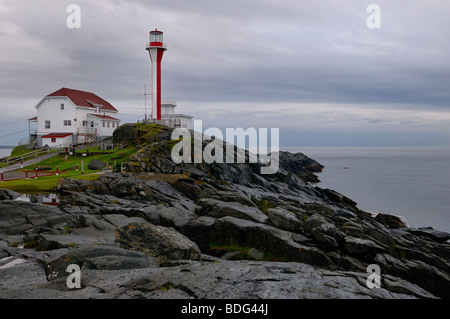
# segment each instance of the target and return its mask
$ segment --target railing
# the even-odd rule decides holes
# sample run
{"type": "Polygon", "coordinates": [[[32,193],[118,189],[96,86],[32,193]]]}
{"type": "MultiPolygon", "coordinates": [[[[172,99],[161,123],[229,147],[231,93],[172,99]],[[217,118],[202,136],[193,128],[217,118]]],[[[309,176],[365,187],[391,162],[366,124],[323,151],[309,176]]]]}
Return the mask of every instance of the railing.
{"type": "Polygon", "coordinates": [[[82,128],[78,128],[77,130],[77,134],[90,135],[97,135],[97,130],[96,128],[84,127],[82,128]]]}
{"type": "Polygon", "coordinates": [[[62,149],[65,149],[67,146],[69,150],[72,147],[65,145],[57,145],[59,146],[55,146],[42,149],[27,153],[14,157],[5,158],[0,160],[0,166],[5,167],[5,166],[1,165],[6,163],[6,166],[13,165],[13,164],[22,163],[27,159],[33,158],[37,158],[39,155],[52,153],[50,152],[55,151],[62,149]]]}
{"type": "Polygon", "coordinates": [[[175,106],[177,105],[175,100],[165,100],[160,104],[165,105],[175,105],[175,106]]]}

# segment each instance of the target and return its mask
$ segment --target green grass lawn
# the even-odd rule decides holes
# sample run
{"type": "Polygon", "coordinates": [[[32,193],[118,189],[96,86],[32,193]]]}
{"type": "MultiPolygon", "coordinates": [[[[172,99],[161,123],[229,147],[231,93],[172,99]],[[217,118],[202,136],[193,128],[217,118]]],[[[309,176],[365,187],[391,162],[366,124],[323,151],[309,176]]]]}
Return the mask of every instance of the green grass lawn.
{"type": "MultiPolygon", "coordinates": [[[[102,161],[114,169],[114,164],[119,171],[121,163],[129,162],[129,157],[136,152],[133,146],[121,150],[115,149],[110,151],[106,151],[98,155],[86,157],[71,156],[59,155],[23,168],[33,171],[36,166],[50,166],[52,171],[55,171],[57,166],[60,173],[59,176],[47,176],[36,179],[26,179],[11,181],[6,181],[1,183],[0,187],[23,193],[30,192],[30,193],[39,192],[49,192],[54,191],[58,182],[62,178],[71,178],[89,180],[94,180],[100,176],[99,174],[93,174],[99,172],[88,168],[89,162],[94,158],[102,161]],[[84,175],[82,172],[82,160],[84,163],[84,175]],[[77,164],[78,166],[78,172],[74,171],[77,164]]],[[[97,147],[91,147],[88,152],[97,152],[97,147]]],[[[86,150],[81,151],[76,152],[81,153],[86,150]]]]}
{"type": "MultiPolygon", "coordinates": [[[[90,161],[95,158],[104,162],[109,166],[113,168],[114,164],[116,164],[116,167],[120,167],[120,163],[129,161],[130,156],[135,153],[135,149],[133,147],[129,147],[122,150],[118,150],[106,151],[99,155],[85,157],[73,156],[69,156],[59,155],[29,166],[25,167],[25,169],[33,170],[37,166],[47,166],[52,167],[52,170],[56,170],[56,166],[60,171],[75,168],[77,164],[81,172],[81,165],[83,160],[84,166],[84,173],[90,173],[94,172],[87,167],[90,161]]],[[[91,152],[97,152],[97,147],[86,149],[91,152]]],[[[77,153],[82,153],[87,151],[85,150],[79,151],[78,149],[77,153]]]]}
{"type": "Polygon", "coordinates": [[[21,193],[40,193],[51,192],[55,191],[58,181],[62,178],[72,178],[76,179],[89,180],[91,181],[96,179],[101,175],[92,173],[90,174],[82,174],[79,170],[79,172],[74,171],[70,171],[59,175],[60,176],[48,176],[40,177],[37,179],[31,178],[27,180],[25,179],[10,181],[6,181],[0,184],[0,188],[5,188],[21,193]]]}

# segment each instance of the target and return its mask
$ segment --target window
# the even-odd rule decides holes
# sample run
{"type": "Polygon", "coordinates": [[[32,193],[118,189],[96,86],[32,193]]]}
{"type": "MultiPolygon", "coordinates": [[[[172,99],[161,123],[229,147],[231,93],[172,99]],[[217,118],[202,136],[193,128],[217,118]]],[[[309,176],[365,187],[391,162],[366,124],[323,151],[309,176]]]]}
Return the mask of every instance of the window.
{"type": "Polygon", "coordinates": [[[102,122],[103,127],[105,127],[105,121],[102,122]]]}
{"type": "Polygon", "coordinates": [[[65,106],[63,102],[61,105],[60,103],[60,110],[63,111],[64,111],[65,106]]]}
{"type": "Polygon", "coordinates": [[[51,122],[47,120],[46,122],[45,120],[45,129],[50,129],[51,127],[51,122]]]}
{"type": "Polygon", "coordinates": [[[64,126],[71,126],[71,120],[64,120],[64,126]]]}
{"type": "Polygon", "coordinates": [[[94,128],[94,122],[91,122],[91,128],[94,128]]]}
{"type": "Polygon", "coordinates": [[[51,138],[51,142],[54,143],[56,143],[56,138],[51,138]]]}
{"type": "Polygon", "coordinates": [[[83,127],[87,127],[88,125],[88,121],[83,121],[83,125],[82,123],[83,127]]]}
{"type": "Polygon", "coordinates": [[[110,126],[110,122],[108,120],[107,125],[108,129],[110,126]]]}

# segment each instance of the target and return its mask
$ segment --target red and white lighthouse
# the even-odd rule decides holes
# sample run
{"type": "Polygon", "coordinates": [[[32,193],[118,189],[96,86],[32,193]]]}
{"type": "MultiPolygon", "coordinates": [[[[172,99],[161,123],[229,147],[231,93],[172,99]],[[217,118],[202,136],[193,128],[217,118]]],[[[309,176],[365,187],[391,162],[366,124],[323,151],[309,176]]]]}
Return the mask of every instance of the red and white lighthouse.
{"type": "Polygon", "coordinates": [[[164,51],[168,50],[167,49],[167,45],[163,42],[163,32],[156,29],[154,31],[150,31],[149,43],[146,44],[146,48],[149,52],[152,64],[152,118],[157,120],[161,120],[161,63],[164,51]]]}

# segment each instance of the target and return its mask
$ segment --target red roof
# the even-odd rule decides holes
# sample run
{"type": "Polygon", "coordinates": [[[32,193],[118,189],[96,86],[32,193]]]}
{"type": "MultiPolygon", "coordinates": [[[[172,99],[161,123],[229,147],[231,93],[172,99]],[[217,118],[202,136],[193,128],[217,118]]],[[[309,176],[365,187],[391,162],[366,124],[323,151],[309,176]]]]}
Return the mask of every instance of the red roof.
{"type": "Polygon", "coordinates": [[[74,134],[72,133],[53,133],[49,134],[41,137],[44,138],[63,138],[74,134]]]}
{"type": "Polygon", "coordinates": [[[60,96],[68,97],[76,106],[85,107],[95,108],[96,105],[101,105],[103,110],[108,110],[118,112],[116,108],[113,107],[110,103],[94,94],[94,93],[66,88],[62,88],[46,96],[49,97],[62,97],[60,96]]]}
{"type": "Polygon", "coordinates": [[[96,114],[89,113],[91,114],[88,114],[99,118],[103,120],[107,120],[120,121],[119,119],[106,115],[96,114]]]}

